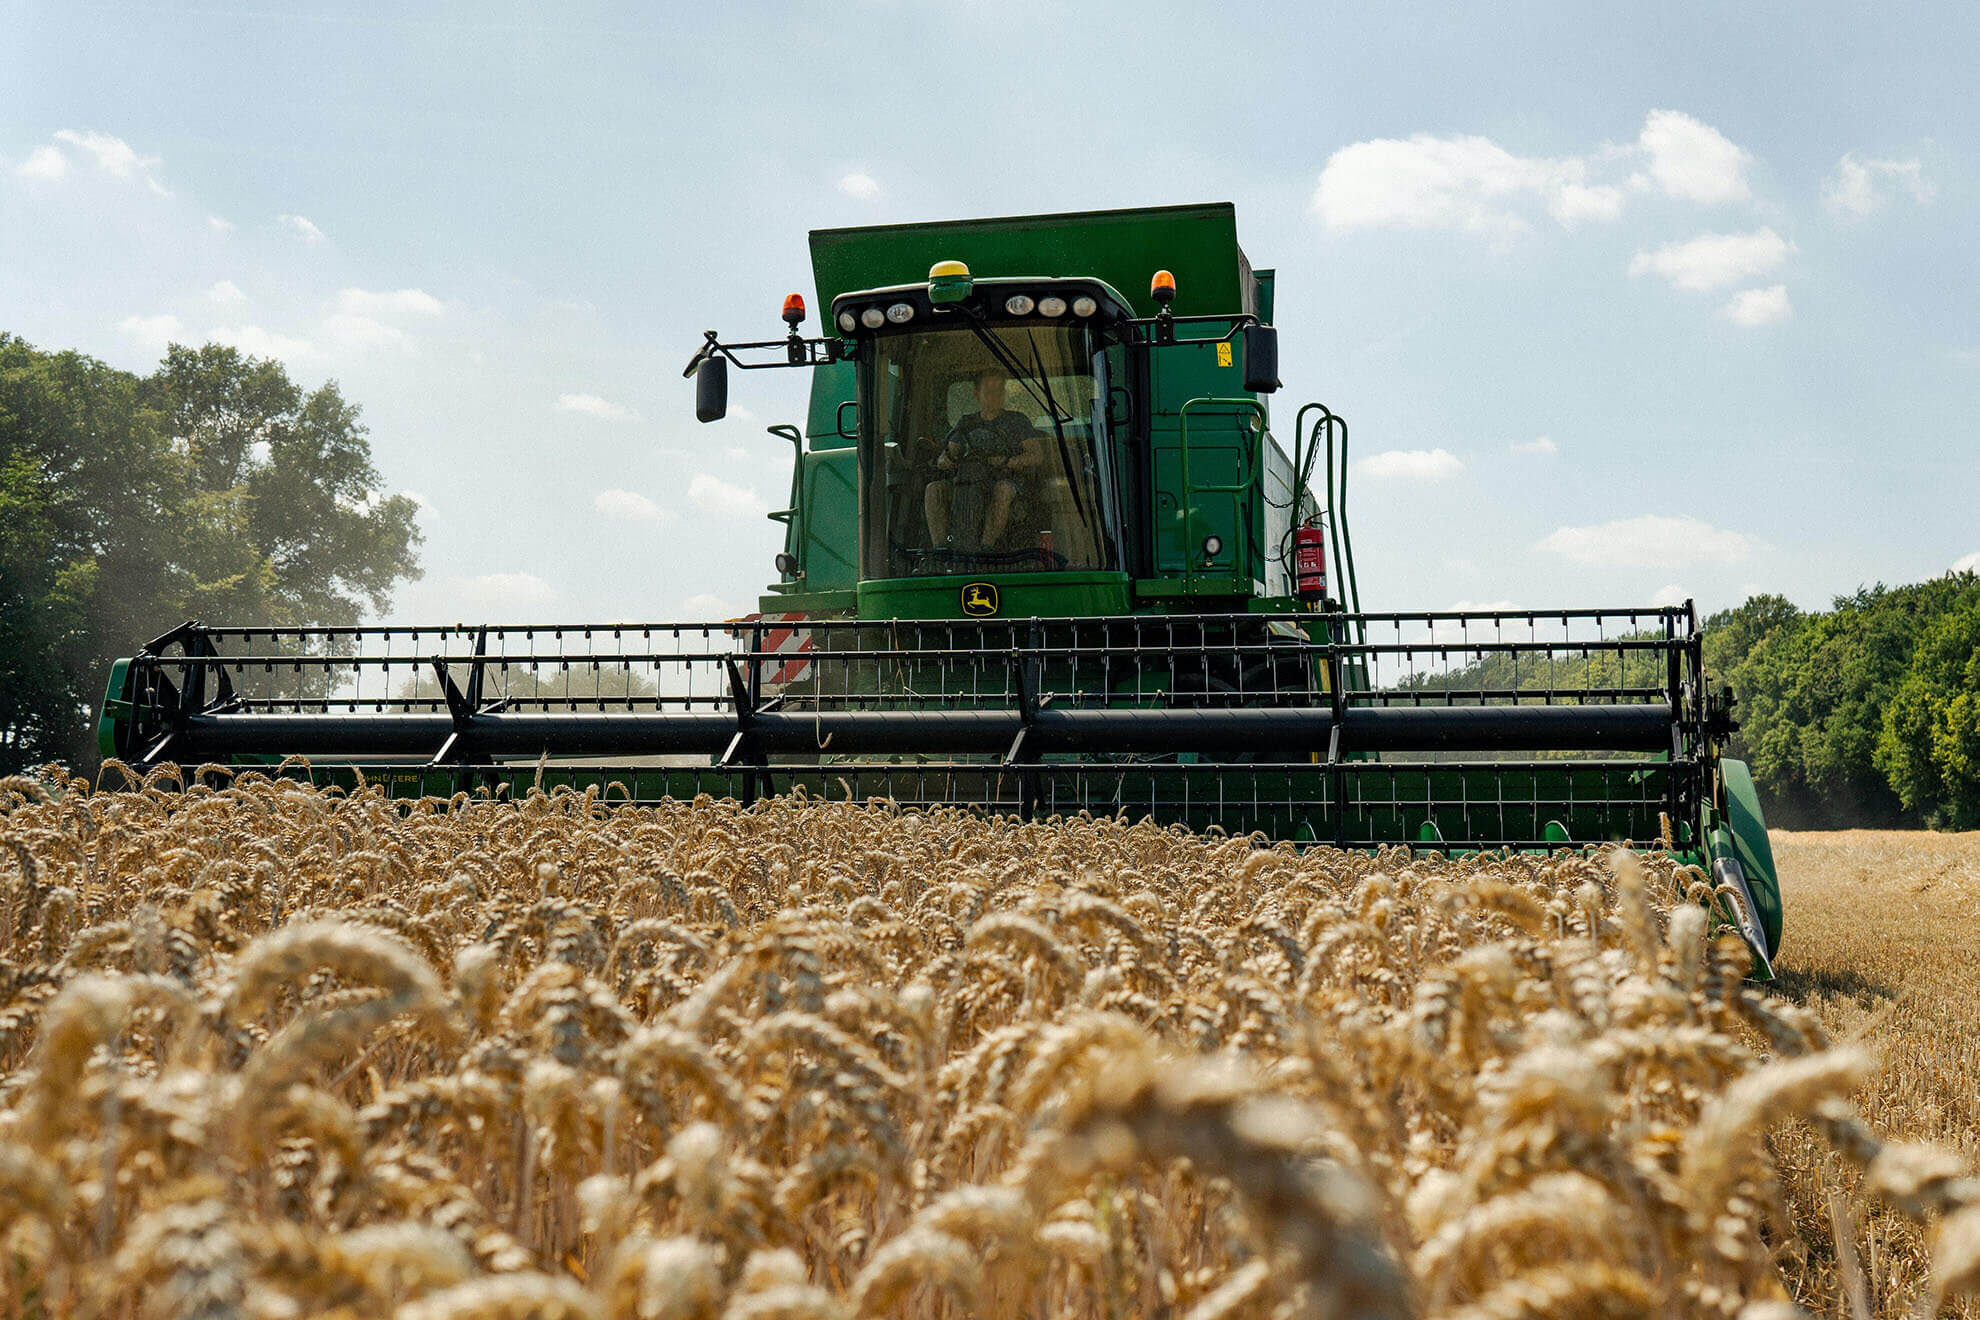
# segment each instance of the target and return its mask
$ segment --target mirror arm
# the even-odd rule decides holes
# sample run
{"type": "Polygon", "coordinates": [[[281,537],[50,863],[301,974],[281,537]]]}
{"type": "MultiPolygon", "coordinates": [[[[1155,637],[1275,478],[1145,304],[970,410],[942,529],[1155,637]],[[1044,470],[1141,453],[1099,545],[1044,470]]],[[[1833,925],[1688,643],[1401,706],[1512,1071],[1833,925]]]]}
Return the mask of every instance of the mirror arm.
{"type": "Polygon", "coordinates": [[[1159,343],[1165,347],[1172,345],[1200,345],[1231,341],[1248,326],[1262,324],[1252,312],[1230,315],[1208,315],[1132,318],[1126,323],[1138,330],[1148,330],[1149,336],[1138,341],[1144,343],[1159,343]],[[1175,326],[1217,324],[1227,327],[1222,334],[1197,337],[1182,337],[1174,334],[1175,326]]]}

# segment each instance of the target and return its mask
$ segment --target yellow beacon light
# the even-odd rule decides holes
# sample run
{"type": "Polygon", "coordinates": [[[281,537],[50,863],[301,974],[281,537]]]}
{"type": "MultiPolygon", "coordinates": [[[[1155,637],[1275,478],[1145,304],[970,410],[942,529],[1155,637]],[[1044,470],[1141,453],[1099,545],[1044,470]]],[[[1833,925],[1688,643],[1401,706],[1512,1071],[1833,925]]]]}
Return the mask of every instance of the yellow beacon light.
{"type": "Polygon", "coordinates": [[[959,260],[936,261],[929,270],[929,298],[932,304],[958,303],[969,295],[973,286],[972,276],[966,264],[959,260]]]}
{"type": "Polygon", "coordinates": [[[1173,301],[1176,295],[1175,277],[1169,270],[1157,270],[1151,279],[1150,292],[1155,302],[1165,308],[1173,301]]]}

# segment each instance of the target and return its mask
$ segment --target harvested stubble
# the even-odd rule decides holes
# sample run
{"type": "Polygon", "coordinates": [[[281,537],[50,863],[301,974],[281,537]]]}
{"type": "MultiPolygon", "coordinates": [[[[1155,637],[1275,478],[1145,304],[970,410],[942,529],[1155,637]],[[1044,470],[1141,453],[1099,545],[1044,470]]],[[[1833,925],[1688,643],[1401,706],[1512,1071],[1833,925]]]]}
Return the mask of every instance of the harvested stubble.
{"type": "MultiPolygon", "coordinates": [[[[1875,1051],[1881,1066],[1855,1099],[1861,1113],[1883,1133],[1948,1147],[1969,1166],[1980,1156],[1980,922],[1980,832],[1838,831],[1774,835],[1791,929],[1778,992],[1812,1009],[1836,1037],[1859,1040],[1875,1051]]],[[[1793,1286],[1836,1316],[1905,1313],[1904,1300],[1929,1269],[1927,1235],[1907,1217],[1874,1200],[1862,1203],[1860,1176],[1805,1124],[1790,1124],[1774,1135],[1775,1153],[1789,1197],[1790,1214],[1812,1249],[1790,1278],[1793,1286]]],[[[1950,1312],[1980,1317],[1980,1301],[1969,1298],[1950,1312]]]]}
{"type": "Polygon", "coordinates": [[[126,793],[1,781],[0,1286],[11,1314],[771,1317],[952,1316],[1789,1316],[1781,1264],[1801,1249],[1768,1156],[1768,1128],[1802,1115],[1900,1209],[1944,1224],[1931,1291],[1966,1291],[1980,1272],[1980,1188],[1923,1147],[1884,1147],[1846,1106],[1867,1059],[1829,1045],[1812,1016],[1743,984],[1746,954],[1693,904],[1703,880],[1662,858],[1356,856],[1084,818],[1041,825],[797,800],[612,809],[582,796],[396,806],[247,775],[218,790],[159,777],[126,793]]]}

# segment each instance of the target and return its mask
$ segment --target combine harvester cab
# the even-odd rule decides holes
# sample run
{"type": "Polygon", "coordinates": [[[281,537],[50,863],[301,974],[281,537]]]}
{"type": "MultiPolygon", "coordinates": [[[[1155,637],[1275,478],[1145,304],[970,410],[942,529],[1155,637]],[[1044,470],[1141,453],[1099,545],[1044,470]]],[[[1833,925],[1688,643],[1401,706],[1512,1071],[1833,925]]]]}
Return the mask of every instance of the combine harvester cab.
{"type": "Polygon", "coordinates": [[[723,622],[415,628],[176,629],[114,668],[100,723],[102,751],[133,765],[245,764],[416,796],[593,786],[631,800],[805,792],[1041,816],[1087,811],[1351,848],[1540,849],[1616,844],[1666,848],[1702,867],[1767,974],[1781,927],[1771,850],[1746,767],[1719,754],[1733,725],[1705,686],[1692,607],[1389,614],[1361,610],[1346,512],[1348,427],[1319,403],[1297,411],[1288,448],[1272,433],[1269,402],[1279,386],[1273,271],[1253,269],[1238,246],[1232,207],[1212,205],[813,232],[810,243],[826,335],[805,337],[803,298],[786,300],[784,338],[732,344],[711,330],[689,364],[702,421],[725,415],[731,368],[811,370],[808,424],[770,428],[795,450],[784,545],[758,614],[723,622]]]}

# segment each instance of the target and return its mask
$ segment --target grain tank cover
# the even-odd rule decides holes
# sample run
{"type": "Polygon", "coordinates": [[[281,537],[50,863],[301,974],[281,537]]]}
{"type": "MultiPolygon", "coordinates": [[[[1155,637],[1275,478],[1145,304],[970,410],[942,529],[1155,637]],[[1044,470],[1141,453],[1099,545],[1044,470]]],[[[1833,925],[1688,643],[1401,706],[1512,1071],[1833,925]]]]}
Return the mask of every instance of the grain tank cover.
{"type": "Polygon", "coordinates": [[[924,282],[936,262],[963,261],[976,279],[1007,277],[1083,277],[1100,279],[1120,292],[1138,316],[1153,316],[1157,310],[1147,293],[1150,277],[1158,268],[1175,272],[1178,294],[1173,310],[1178,316],[1253,312],[1251,270],[1237,242],[1234,205],[1227,203],[1202,204],[818,230],[810,232],[810,246],[821,308],[847,292],[924,282]]]}

